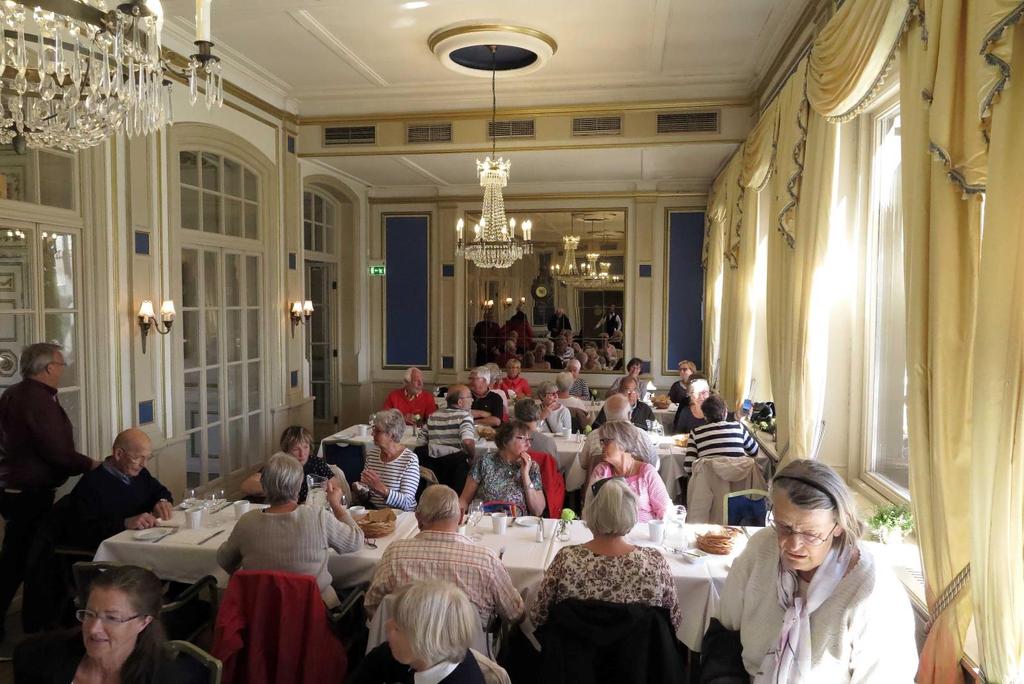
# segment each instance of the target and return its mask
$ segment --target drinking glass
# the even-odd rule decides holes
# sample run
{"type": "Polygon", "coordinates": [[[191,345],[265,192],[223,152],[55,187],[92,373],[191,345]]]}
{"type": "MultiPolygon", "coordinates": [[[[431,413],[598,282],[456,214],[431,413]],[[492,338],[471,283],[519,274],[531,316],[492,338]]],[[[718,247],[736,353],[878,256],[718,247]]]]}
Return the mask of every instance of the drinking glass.
{"type": "Polygon", "coordinates": [[[182,508],[189,508],[193,506],[197,503],[197,489],[191,488],[186,490],[184,499],[182,502],[182,508]]]}
{"type": "Polygon", "coordinates": [[[483,507],[481,501],[475,501],[470,504],[468,511],[469,517],[469,521],[472,527],[476,528],[483,515],[483,507]]]}

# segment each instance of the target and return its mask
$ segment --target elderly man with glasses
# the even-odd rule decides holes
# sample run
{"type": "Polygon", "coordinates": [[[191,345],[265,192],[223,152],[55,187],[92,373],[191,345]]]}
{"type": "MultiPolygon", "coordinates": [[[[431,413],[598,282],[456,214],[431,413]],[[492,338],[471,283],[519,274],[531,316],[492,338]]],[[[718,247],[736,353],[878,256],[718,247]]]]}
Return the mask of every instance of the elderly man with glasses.
{"type": "MultiPolygon", "coordinates": [[[[618,393],[626,397],[629,403],[628,420],[642,430],[650,430],[657,419],[651,407],[645,403],[640,401],[640,395],[637,379],[627,375],[623,377],[619,383],[618,393]]],[[[596,429],[608,421],[603,407],[591,426],[596,429]]]]}
{"type": "Polygon", "coordinates": [[[420,421],[425,421],[437,408],[434,398],[430,393],[423,391],[423,375],[420,369],[412,367],[405,372],[403,387],[395,389],[388,394],[381,410],[398,409],[402,414],[406,423],[411,425],[417,423],[417,415],[420,421]]]}
{"type": "MultiPolygon", "coordinates": [[[[100,464],[75,450],[72,424],[58,400],[58,388],[67,365],[59,344],[39,343],[27,346],[21,352],[20,369],[23,380],[7,388],[0,399],[0,513],[6,522],[0,559],[0,616],[4,616],[24,576],[26,560],[30,547],[54,501],[54,492],[72,476],[90,471],[100,464]]],[[[3,638],[3,628],[0,624],[0,642],[3,638]]]]}
{"type": "Polygon", "coordinates": [[[62,526],[61,541],[78,548],[95,549],[105,539],[126,529],[141,530],[156,526],[159,520],[170,520],[172,513],[172,496],[168,489],[153,476],[145,466],[152,454],[151,439],[139,428],[130,428],[119,433],[114,441],[111,454],[102,462],[101,466],[83,476],[69,495],[57,505],[62,526]]]}

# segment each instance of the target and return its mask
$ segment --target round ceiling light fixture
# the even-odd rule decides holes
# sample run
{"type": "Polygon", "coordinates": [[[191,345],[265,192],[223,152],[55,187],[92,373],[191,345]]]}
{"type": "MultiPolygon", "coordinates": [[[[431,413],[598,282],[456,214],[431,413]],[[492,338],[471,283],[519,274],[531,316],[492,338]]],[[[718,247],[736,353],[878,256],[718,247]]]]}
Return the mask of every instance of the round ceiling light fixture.
{"type": "Polygon", "coordinates": [[[491,23],[485,24],[463,24],[446,27],[436,31],[428,38],[428,47],[444,66],[461,74],[489,78],[494,70],[499,74],[529,74],[543,67],[557,50],[557,43],[551,36],[532,28],[491,23]],[[498,47],[492,56],[491,46],[498,47]]]}

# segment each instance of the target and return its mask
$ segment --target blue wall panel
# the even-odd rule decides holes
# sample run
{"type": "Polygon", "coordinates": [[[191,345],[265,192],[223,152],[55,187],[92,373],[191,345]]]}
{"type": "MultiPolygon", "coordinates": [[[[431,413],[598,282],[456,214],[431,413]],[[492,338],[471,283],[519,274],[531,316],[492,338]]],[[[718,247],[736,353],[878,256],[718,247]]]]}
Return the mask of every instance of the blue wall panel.
{"type": "Polygon", "coordinates": [[[665,373],[675,373],[677,363],[684,359],[694,360],[698,368],[703,368],[701,356],[703,325],[703,302],[704,270],[701,264],[701,256],[703,247],[705,214],[701,212],[669,212],[668,262],[667,266],[668,288],[668,328],[665,373]]]}
{"type": "Polygon", "coordinates": [[[429,305],[428,301],[429,283],[428,276],[429,254],[429,215],[415,216],[385,216],[385,257],[386,265],[385,288],[385,366],[429,366],[429,305]]]}

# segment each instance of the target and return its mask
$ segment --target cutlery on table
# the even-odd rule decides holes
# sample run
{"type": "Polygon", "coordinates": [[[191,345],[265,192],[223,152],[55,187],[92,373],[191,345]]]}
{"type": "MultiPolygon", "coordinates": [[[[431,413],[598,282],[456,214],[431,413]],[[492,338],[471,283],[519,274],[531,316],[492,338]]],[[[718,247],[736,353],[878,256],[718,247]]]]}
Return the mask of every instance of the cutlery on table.
{"type": "Polygon", "coordinates": [[[165,533],[152,540],[151,543],[156,543],[161,541],[167,537],[173,535],[180,529],[176,527],[175,528],[171,528],[165,533]]]}

